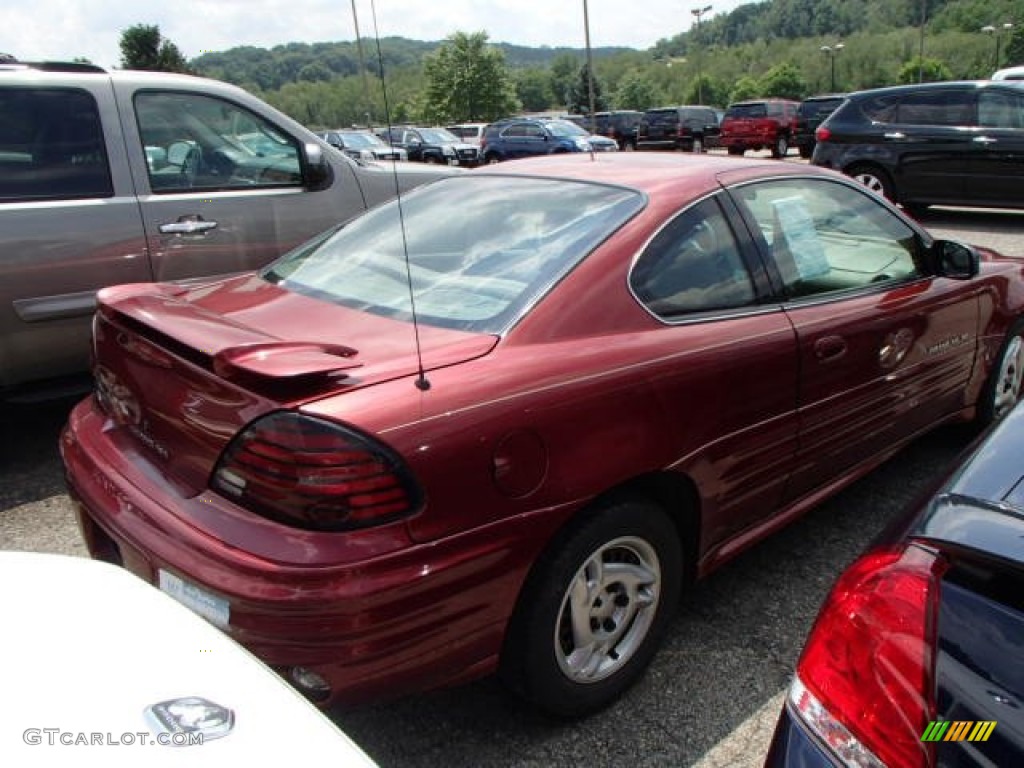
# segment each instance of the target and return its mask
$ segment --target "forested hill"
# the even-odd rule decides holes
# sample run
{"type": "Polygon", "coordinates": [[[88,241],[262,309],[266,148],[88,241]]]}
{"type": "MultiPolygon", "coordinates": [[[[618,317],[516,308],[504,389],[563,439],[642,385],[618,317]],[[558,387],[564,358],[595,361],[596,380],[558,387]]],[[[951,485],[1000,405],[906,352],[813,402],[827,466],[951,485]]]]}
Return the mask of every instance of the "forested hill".
{"type": "MultiPolygon", "coordinates": [[[[830,36],[843,39],[857,33],[885,32],[900,28],[919,26],[924,10],[930,34],[953,30],[977,32],[982,26],[1009,19],[1024,24],[1024,0],[770,0],[745,4],[727,13],[707,17],[700,30],[701,44],[728,47],[763,41],[830,36]]],[[[189,62],[193,69],[206,75],[266,91],[294,82],[322,82],[359,73],[359,51],[354,41],[309,44],[296,42],[271,48],[241,47],[203,55],[189,62]]],[[[380,40],[384,70],[421,66],[424,56],[437,49],[441,41],[425,42],[389,36],[380,40]]],[[[532,47],[495,43],[503,51],[507,65],[513,69],[548,66],[561,55],[583,56],[582,49],[566,47],[532,47]]],[[[682,31],[677,35],[661,40],[649,51],[655,59],[685,55],[694,33],[682,31]]],[[[369,69],[378,70],[376,41],[368,37],[362,42],[369,69]]],[[[607,58],[630,49],[594,48],[595,58],[607,58]]],[[[680,12],[678,22],[688,21],[688,14],[680,12]]]]}
{"type": "MultiPolygon", "coordinates": [[[[207,53],[191,61],[190,67],[206,76],[248,86],[255,85],[260,91],[275,90],[294,82],[322,82],[359,73],[359,50],[354,40],[311,44],[291,43],[267,49],[255,47],[238,47],[223,52],[207,53]]],[[[384,71],[420,66],[425,56],[438,48],[442,41],[426,42],[397,37],[386,37],[379,41],[384,71]]],[[[561,55],[584,56],[584,49],[565,47],[532,47],[495,43],[495,47],[503,52],[506,64],[513,69],[548,66],[561,55]]],[[[368,38],[363,40],[363,53],[369,70],[378,72],[377,40],[368,38]]],[[[606,58],[632,49],[619,47],[594,48],[592,54],[597,58],[606,58]]]]}

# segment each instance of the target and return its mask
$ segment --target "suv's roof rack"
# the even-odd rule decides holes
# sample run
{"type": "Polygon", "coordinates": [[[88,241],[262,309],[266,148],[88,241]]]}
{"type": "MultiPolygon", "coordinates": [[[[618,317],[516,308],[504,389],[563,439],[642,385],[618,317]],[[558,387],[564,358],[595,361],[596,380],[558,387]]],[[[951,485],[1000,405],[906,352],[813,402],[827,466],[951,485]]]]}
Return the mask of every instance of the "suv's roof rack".
{"type": "Polygon", "coordinates": [[[37,62],[23,62],[8,54],[0,54],[0,68],[7,69],[33,69],[42,71],[76,73],[99,73],[103,74],[107,72],[104,68],[90,63],[49,61],[37,62]]]}

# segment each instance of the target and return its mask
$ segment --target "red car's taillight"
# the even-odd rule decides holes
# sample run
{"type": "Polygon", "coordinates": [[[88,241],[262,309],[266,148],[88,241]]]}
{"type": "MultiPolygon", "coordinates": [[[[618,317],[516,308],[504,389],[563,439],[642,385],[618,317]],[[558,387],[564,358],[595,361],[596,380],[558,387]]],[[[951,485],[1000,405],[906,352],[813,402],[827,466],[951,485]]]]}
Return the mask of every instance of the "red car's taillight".
{"type": "Polygon", "coordinates": [[[818,127],[815,132],[815,138],[817,142],[828,142],[831,138],[831,132],[828,128],[824,127],[818,127]]]}
{"type": "Polygon", "coordinates": [[[419,504],[420,494],[403,462],[392,450],[372,439],[340,425],[294,412],[278,412],[255,421],[233,439],[226,449],[212,475],[211,487],[247,509],[292,526],[315,530],[345,530],[382,524],[413,513],[419,504]]]}
{"type": "Polygon", "coordinates": [[[931,764],[932,748],[920,739],[935,710],[932,692],[934,633],[940,578],[946,562],[916,545],[900,551],[876,551],[861,558],[839,578],[818,618],[797,667],[797,677],[790,695],[791,705],[824,742],[849,765],[923,767],[931,764]]]}

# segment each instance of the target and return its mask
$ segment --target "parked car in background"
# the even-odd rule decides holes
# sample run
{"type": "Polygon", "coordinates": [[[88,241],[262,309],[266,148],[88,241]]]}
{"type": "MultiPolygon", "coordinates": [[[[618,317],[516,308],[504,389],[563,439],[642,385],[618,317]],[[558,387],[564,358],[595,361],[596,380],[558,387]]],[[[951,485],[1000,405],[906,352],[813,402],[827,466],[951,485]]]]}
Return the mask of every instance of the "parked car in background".
{"type": "Polygon", "coordinates": [[[1009,413],[966,457],[934,494],[915,506],[839,578],[820,613],[801,656],[765,765],[771,768],[787,766],[1024,766],[1024,759],[1024,537],[1024,406],[1008,411],[1019,394],[1024,364],[1019,323],[999,353],[997,388],[985,396],[1004,399],[999,407],[1009,413]]]}
{"type": "Polygon", "coordinates": [[[643,113],[635,110],[619,110],[607,112],[599,112],[595,113],[592,133],[606,137],[616,141],[620,150],[634,150],[636,146],[636,130],[643,113]]]}
{"type": "Polygon", "coordinates": [[[61,391],[55,382],[87,372],[90,329],[96,290],[107,285],[154,280],[183,281],[256,269],[310,238],[395,194],[396,185],[405,190],[450,171],[403,167],[396,171],[357,163],[332,151],[310,131],[240,88],[209,79],[165,73],[106,70],[87,64],[32,64],[0,62],[0,304],[0,399],[36,398],[61,391]]]}
{"type": "Polygon", "coordinates": [[[8,665],[4,675],[4,763],[23,767],[65,765],[140,766],[213,766],[323,761],[350,768],[371,768],[376,764],[321,713],[275,673],[215,627],[172,599],[181,581],[164,582],[162,592],[123,569],[85,558],[0,550],[0,579],[5,585],[0,602],[6,621],[1,647],[18,663],[8,665]],[[45,670],[53,685],[40,685],[40,670],[45,670]]]}
{"type": "Polygon", "coordinates": [[[651,109],[643,113],[637,127],[636,149],[660,149],[690,151],[699,153],[704,151],[706,147],[716,145],[719,134],[719,127],[716,113],[713,108],[702,106],[677,106],[651,109]]]}
{"type": "Polygon", "coordinates": [[[770,149],[774,158],[780,159],[786,156],[793,139],[794,123],[799,105],[796,101],[781,99],[763,99],[739,102],[729,105],[722,120],[720,142],[731,155],[742,155],[749,150],[770,149]]]}
{"type": "Polygon", "coordinates": [[[445,164],[453,166],[476,166],[479,161],[479,147],[462,140],[444,128],[407,127],[380,128],[378,135],[393,146],[402,148],[407,154],[409,160],[432,164],[445,164]]]}
{"type": "Polygon", "coordinates": [[[103,290],[95,328],[96,393],[74,408],[60,444],[71,494],[92,556],[122,564],[150,582],[180,584],[175,593],[325,704],[400,694],[499,672],[508,685],[542,710],[573,717],[605,706],[637,679],[652,657],[687,585],[866,472],[938,423],[990,417],[1006,399],[1007,349],[1019,350],[1024,299],[1024,262],[932,237],[896,208],[850,179],[806,165],[667,153],[578,153],[503,163],[436,182],[368,213],[254,274],[203,286],[133,285],[103,290]]]}
{"type": "Polygon", "coordinates": [[[332,146],[340,150],[350,157],[363,160],[407,160],[408,156],[405,150],[399,147],[393,147],[368,130],[353,130],[337,129],[317,133],[319,137],[332,146]]]}
{"type": "Polygon", "coordinates": [[[562,119],[540,118],[510,118],[488,125],[481,146],[481,156],[484,163],[495,163],[507,160],[540,155],[574,152],[604,152],[618,150],[618,145],[614,140],[589,133],[575,124],[562,119]]]}
{"type": "Polygon", "coordinates": [[[478,123],[467,123],[447,126],[447,130],[459,138],[464,142],[479,147],[485,130],[488,123],[476,122],[478,123]]]}
{"type": "Polygon", "coordinates": [[[845,98],[846,94],[826,94],[810,97],[803,100],[797,109],[794,122],[793,143],[798,149],[800,156],[805,159],[809,159],[812,155],[816,143],[815,134],[818,127],[828,115],[840,105],[845,98]]]}
{"type": "Polygon", "coordinates": [[[992,80],[1024,80],[1024,66],[1015,66],[998,70],[991,77],[992,80]]]}
{"type": "Polygon", "coordinates": [[[933,204],[1024,208],[1024,82],[1007,80],[928,83],[871,90],[852,94],[816,131],[817,144],[812,159],[812,163],[844,172],[878,193],[915,211],[933,204]]]}

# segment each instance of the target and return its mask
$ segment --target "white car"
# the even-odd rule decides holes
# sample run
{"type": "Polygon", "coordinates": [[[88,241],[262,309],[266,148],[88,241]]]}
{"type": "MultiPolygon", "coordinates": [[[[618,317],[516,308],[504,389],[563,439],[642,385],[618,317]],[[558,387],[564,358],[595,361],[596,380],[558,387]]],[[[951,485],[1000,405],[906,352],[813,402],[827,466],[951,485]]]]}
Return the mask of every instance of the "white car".
{"type": "Polygon", "coordinates": [[[1024,80],[1024,66],[1014,66],[996,71],[991,78],[993,80],[1024,80]]]}
{"type": "Polygon", "coordinates": [[[376,764],[316,708],[255,657],[196,614],[122,568],[94,560],[56,555],[2,551],[0,557],[1,606],[4,618],[0,641],[4,668],[0,712],[0,764],[11,766],[168,766],[283,765],[320,762],[334,766],[372,768],[376,764]]]}

